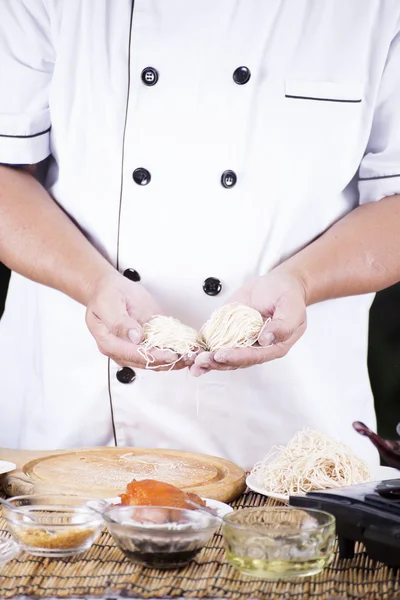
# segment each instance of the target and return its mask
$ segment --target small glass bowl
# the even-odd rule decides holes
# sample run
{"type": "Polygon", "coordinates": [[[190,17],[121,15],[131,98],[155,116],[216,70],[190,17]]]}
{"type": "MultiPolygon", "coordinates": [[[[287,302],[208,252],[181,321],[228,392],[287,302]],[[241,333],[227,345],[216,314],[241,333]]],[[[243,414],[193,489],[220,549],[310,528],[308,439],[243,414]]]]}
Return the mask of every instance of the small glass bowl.
{"type": "Polygon", "coordinates": [[[201,550],[211,538],[220,525],[221,519],[202,509],[193,510],[154,506],[112,506],[105,511],[103,516],[107,524],[108,529],[117,545],[128,558],[134,563],[152,568],[165,569],[182,567],[191,561],[201,550]]]}
{"type": "Polygon", "coordinates": [[[3,505],[3,513],[9,529],[14,538],[23,550],[31,555],[47,557],[63,557],[76,555],[87,550],[95,542],[104,526],[104,522],[100,513],[109,505],[101,500],[70,495],[34,494],[35,495],[14,497],[8,500],[14,506],[13,510],[3,505]]]}
{"type": "Polygon", "coordinates": [[[311,509],[279,508],[264,508],[244,509],[231,513],[223,518],[222,532],[224,540],[227,561],[243,573],[265,579],[277,579],[315,575],[323,570],[333,559],[335,536],[335,518],[326,512],[311,509]]]}
{"type": "Polygon", "coordinates": [[[12,539],[4,537],[0,537],[0,568],[7,564],[8,562],[12,560],[17,556],[20,551],[19,545],[12,539]]]}

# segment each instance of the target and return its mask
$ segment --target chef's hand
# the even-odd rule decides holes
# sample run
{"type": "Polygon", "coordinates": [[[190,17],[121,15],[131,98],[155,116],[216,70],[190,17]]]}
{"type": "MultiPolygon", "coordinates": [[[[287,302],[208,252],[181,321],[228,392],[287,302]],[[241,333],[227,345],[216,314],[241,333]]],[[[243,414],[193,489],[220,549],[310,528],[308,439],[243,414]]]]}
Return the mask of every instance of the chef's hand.
{"type": "MultiPolygon", "coordinates": [[[[94,337],[101,353],[110,358],[120,366],[128,366],[136,368],[146,368],[146,360],[137,350],[144,337],[142,325],[155,315],[162,314],[160,308],[149,292],[141,284],[132,282],[116,272],[109,273],[101,278],[91,287],[87,304],[86,319],[87,326],[94,337]]],[[[151,357],[155,359],[151,363],[152,368],[157,367],[157,371],[168,370],[172,367],[168,366],[179,358],[174,352],[151,349],[151,357]]],[[[174,369],[180,369],[192,364],[181,360],[175,365],[174,369]]]]}
{"type": "Polygon", "coordinates": [[[215,353],[205,352],[199,354],[190,370],[194,376],[199,376],[211,370],[231,370],[248,367],[270,361],[285,356],[306,329],[306,314],[305,291],[300,279],[291,274],[281,272],[277,269],[264,276],[255,279],[247,283],[229,299],[228,303],[237,302],[253,307],[261,313],[265,320],[272,319],[264,325],[259,337],[257,347],[230,349],[222,349],[215,353]]]}

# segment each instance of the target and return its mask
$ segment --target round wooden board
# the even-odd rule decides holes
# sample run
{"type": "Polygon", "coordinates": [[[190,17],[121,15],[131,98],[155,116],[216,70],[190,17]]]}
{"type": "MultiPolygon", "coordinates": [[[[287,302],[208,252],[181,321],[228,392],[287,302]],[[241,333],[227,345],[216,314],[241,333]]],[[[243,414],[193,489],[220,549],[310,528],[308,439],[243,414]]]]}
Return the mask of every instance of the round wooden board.
{"type": "Polygon", "coordinates": [[[128,483],[134,479],[155,479],[169,483],[187,491],[191,491],[208,498],[228,502],[239,496],[245,489],[245,472],[235,464],[224,459],[206,455],[175,450],[131,448],[121,448],[105,447],[61,452],[29,462],[23,467],[23,473],[33,482],[35,492],[71,493],[104,498],[114,497],[124,492],[128,483]]]}

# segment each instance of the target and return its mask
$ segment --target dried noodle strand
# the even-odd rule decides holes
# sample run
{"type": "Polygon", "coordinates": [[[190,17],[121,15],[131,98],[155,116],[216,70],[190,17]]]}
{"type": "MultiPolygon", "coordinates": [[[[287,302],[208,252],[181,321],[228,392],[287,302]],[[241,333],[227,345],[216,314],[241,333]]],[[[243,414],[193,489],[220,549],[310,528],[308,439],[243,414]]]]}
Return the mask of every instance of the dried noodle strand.
{"type": "Polygon", "coordinates": [[[160,315],[156,315],[143,325],[144,336],[144,340],[138,350],[140,354],[146,361],[146,369],[155,369],[163,367],[169,367],[171,369],[181,360],[192,356],[205,347],[198,332],[194,329],[182,323],[177,319],[160,315]],[[175,352],[178,356],[176,360],[169,364],[152,366],[155,361],[154,357],[151,353],[151,349],[166,350],[175,352]]]}
{"type": "Polygon", "coordinates": [[[309,429],[305,429],[294,436],[287,446],[274,446],[264,459],[255,465],[252,471],[258,484],[271,493],[277,493],[286,495],[306,493],[310,491],[344,486],[367,482],[372,479],[372,474],[367,464],[361,459],[344,443],[335,441],[321,433],[309,429]]]}
{"type": "Polygon", "coordinates": [[[214,312],[201,330],[202,337],[208,350],[215,352],[223,348],[230,348],[249,347],[254,345],[257,341],[264,324],[263,316],[256,310],[248,306],[238,303],[234,303],[223,306],[214,312]]]}

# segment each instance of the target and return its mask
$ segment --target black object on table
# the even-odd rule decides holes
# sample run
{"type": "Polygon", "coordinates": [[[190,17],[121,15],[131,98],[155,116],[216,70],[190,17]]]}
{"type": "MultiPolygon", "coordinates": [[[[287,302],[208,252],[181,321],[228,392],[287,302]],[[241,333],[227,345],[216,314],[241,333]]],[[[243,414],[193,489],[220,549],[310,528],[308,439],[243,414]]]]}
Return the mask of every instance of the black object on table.
{"type": "Polygon", "coordinates": [[[339,542],[339,554],[341,558],[354,558],[355,542],[362,542],[370,559],[382,562],[392,568],[400,568],[400,479],[394,479],[385,481],[369,483],[334,489],[310,492],[303,496],[291,496],[288,504],[301,508],[312,508],[326,511],[335,516],[336,520],[336,531],[339,542]]]}

